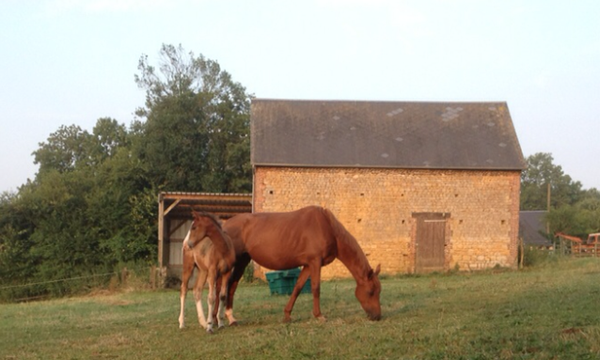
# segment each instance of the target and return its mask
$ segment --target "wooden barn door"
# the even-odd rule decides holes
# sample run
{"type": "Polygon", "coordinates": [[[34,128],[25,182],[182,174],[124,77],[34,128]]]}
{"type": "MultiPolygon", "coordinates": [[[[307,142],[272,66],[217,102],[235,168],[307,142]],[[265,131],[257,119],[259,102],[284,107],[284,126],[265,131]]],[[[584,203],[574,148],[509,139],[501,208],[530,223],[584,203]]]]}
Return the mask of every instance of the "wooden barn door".
{"type": "Polygon", "coordinates": [[[416,253],[415,270],[416,273],[424,273],[436,271],[443,271],[445,263],[446,220],[449,214],[439,213],[418,213],[413,215],[416,221],[415,255],[416,253]]]}

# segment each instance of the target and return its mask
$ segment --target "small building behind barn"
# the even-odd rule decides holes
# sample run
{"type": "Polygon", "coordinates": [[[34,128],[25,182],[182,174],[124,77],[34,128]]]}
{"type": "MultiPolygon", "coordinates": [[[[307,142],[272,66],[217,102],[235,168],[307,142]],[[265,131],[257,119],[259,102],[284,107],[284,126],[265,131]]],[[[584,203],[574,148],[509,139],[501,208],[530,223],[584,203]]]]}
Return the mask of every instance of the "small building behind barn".
{"type": "MultiPolygon", "coordinates": [[[[254,171],[253,212],[271,212],[292,211],[308,205],[318,205],[329,208],[356,238],[373,266],[381,264],[383,273],[391,274],[442,271],[453,269],[468,270],[484,269],[496,266],[516,267],[518,246],[520,175],[526,164],[505,102],[450,103],[441,102],[313,101],[254,99],[251,108],[251,160],[254,171]]],[[[322,269],[323,278],[348,277],[349,273],[339,260],[322,269]]]]}
{"type": "Polygon", "coordinates": [[[548,233],[547,224],[544,218],[548,212],[544,210],[539,211],[520,211],[519,232],[520,236],[525,246],[532,248],[543,249],[551,249],[553,245],[552,241],[548,239],[548,233]]]}

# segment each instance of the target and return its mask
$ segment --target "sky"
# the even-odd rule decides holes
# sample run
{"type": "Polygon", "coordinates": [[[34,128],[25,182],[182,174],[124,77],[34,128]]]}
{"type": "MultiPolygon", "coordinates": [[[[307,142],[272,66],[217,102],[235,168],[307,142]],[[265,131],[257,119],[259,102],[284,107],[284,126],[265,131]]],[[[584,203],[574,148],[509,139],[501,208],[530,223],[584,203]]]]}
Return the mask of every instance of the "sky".
{"type": "Polygon", "coordinates": [[[600,0],[557,1],[551,0],[334,0],[274,1],[220,0],[2,0],[0,6],[0,192],[14,192],[29,179],[33,180],[38,169],[32,153],[63,125],[76,125],[91,132],[98,118],[109,117],[130,126],[136,109],[144,105],[145,94],[133,81],[141,55],[147,55],[150,64],[158,65],[161,44],[172,44],[215,61],[255,97],[279,99],[419,101],[506,101],[525,157],[540,152],[551,153],[556,164],[575,181],[580,181],[585,189],[600,188],[600,16],[600,0]]]}

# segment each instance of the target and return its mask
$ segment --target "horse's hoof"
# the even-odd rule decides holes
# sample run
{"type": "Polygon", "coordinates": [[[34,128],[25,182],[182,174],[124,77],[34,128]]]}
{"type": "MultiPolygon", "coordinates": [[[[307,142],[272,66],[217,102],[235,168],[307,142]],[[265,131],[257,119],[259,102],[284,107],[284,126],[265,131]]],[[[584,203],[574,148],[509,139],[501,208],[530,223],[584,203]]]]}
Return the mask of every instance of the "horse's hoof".
{"type": "Polygon", "coordinates": [[[318,316],[317,319],[319,322],[323,323],[327,322],[327,320],[324,316],[320,315],[322,316],[318,316]]]}
{"type": "Polygon", "coordinates": [[[283,322],[284,323],[291,323],[292,321],[291,317],[284,317],[283,322]]]}
{"type": "Polygon", "coordinates": [[[234,321],[230,323],[229,326],[238,326],[239,325],[237,321],[234,321]]]}
{"type": "Polygon", "coordinates": [[[214,334],[214,333],[213,329],[208,329],[206,330],[208,334],[214,334]]]}

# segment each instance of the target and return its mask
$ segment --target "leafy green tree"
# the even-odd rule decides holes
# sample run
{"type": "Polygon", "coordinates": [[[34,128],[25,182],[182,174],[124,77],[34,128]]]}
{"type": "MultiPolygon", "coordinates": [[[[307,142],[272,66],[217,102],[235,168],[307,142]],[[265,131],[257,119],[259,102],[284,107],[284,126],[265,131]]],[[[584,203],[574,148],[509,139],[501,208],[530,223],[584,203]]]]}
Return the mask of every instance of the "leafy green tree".
{"type": "Polygon", "coordinates": [[[158,70],[150,64],[146,55],[141,57],[138,68],[140,72],[135,78],[137,85],[146,91],[146,105],[135,113],[140,119],[135,126],[141,136],[137,136],[136,154],[145,164],[148,173],[157,187],[165,190],[178,191],[251,192],[251,170],[249,162],[249,119],[250,97],[243,86],[233,81],[229,73],[221,69],[218,63],[201,55],[197,57],[191,52],[186,54],[181,46],[163,45],[160,51],[161,58],[158,70]]]}
{"type": "Polygon", "coordinates": [[[575,205],[583,196],[582,184],[578,181],[573,181],[570,176],[565,174],[560,165],[554,165],[552,155],[548,153],[537,153],[526,158],[527,165],[527,169],[521,173],[521,193],[520,204],[521,210],[543,210],[547,209],[547,202],[548,184],[550,184],[551,202],[551,207],[559,207],[565,205],[575,205]]]}
{"type": "Polygon", "coordinates": [[[88,132],[75,125],[67,126],[62,125],[59,129],[48,137],[47,142],[39,143],[40,148],[33,152],[34,158],[34,163],[39,165],[39,173],[42,174],[50,170],[55,170],[61,173],[74,170],[77,165],[88,160],[87,146],[90,136],[88,132]]]}
{"type": "Polygon", "coordinates": [[[19,284],[32,277],[36,271],[34,260],[29,256],[29,252],[33,244],[30,238],[33,228],[29,221],[31,209],[25,206],[20,199],[19,195],[15,193],[4,192],[0,196],[0,284],[9,285],[19,284]]]}
{"type": "Polygon", "coordinates": [[[145,55],[140,60],[137,84],[146,91],[146,106],[138,109],[136,121],[129,128],[110,118],[99,118],[91,133],[76,125],[62,126],[33,152],[35,164],[40,165],[35,179],[21,186],[17,194],[5,193],[0,196],[0,286],[50,280],[50,285],[28,286],[0,294],[0,298],[15,298],[50,294],[65,294],[90,285],[87,280],[73,287],[68,283],[53,280],[76,277],[88,279],[87,275],[110,272],[122,264],[145,265],[156,262],[156,196],[162,190],[232,192],[246,192],[251,190],[251,170],[249,160],[249,113],[250,97],[242,86],[238,83],[214,61],[184,53],[181,47],[162,45],[159,72],[150,66],[145,55]]]}
{"type": "Polygon", "coordinates": [[[561,166],[554,164],[552,155],[547,153],[537,153],[527,158],[528,167],[521,175],[521,210],[545,210],[547,206],[548,184],[550,184],[551,206],[545,220],[550,224],[550,234],[561,232],[580,237],[586,238],[587,234],[600,231],[600,193],[597,189],[583,190],[580,182],[572,180],[570,176],[564,173],[561,166]]]}

